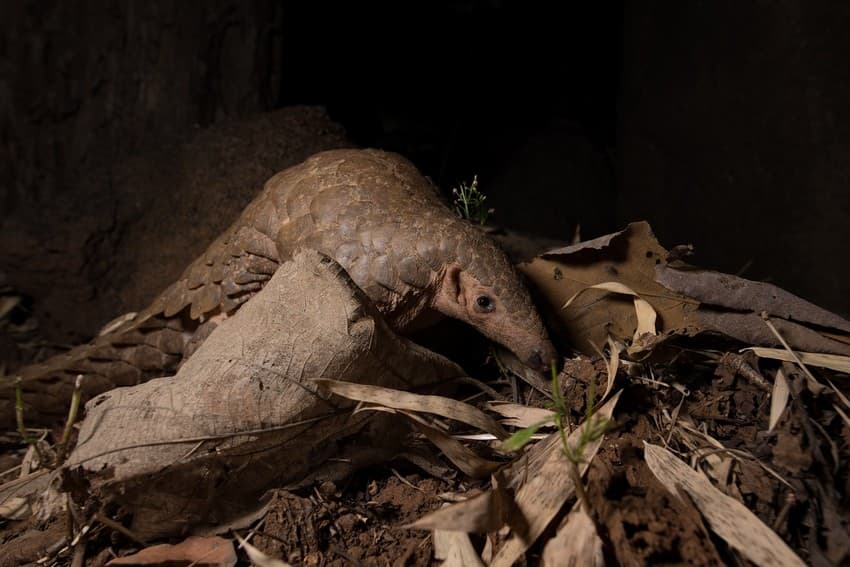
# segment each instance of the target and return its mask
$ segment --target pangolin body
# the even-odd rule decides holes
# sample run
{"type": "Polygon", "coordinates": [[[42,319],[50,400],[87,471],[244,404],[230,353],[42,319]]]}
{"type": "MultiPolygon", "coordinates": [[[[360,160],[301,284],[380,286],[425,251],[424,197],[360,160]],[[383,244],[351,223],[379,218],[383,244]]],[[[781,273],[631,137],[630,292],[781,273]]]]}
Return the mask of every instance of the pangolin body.
{"type": "MultiPolygon", "coordinates": [[[[397,331],[404,333],[431,319],[435,312],[465,320],[533,366],[543,369],[556,354],[526,288],[505,254],[480,229],[458,218],[443,202],[434,188],[405,158],[378,150],[335,150],[317,154],[301,164],[278,173],[266,183],[262,192],[180,277],[135,318],[88,344],[23,371],[23,396],[32,409],[27,415],[46,422],[57,417],[77,372],[85,374],[84,389],[88,397],[119,385],[127,385],[172,372],[208,332],[210,320],[233,312],[259,290],[280,265],[302,247],[310,247],[333,258],[344,267],[397,331]]],[[[0,400],[0,415],[12,416],[10,399],[0,400]]]]}

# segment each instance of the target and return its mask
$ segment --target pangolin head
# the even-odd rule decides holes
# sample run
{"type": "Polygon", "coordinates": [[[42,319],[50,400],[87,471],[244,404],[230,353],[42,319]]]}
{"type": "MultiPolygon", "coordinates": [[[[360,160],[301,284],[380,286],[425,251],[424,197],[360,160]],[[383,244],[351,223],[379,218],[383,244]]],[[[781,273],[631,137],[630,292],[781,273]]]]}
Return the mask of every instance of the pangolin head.
{"type": "Polygon", "coordinates": [[[484,335],[509,349],[531,368],[546,372],[557,358],[557,353],[522,278],[502,249],[479,228],[462,221],[445,232],[441,248],[446,252],[455,252],[446,255],[455,259],[445,263],[437,279],[434,308],[444,314],[467,322],[484,335]]]}

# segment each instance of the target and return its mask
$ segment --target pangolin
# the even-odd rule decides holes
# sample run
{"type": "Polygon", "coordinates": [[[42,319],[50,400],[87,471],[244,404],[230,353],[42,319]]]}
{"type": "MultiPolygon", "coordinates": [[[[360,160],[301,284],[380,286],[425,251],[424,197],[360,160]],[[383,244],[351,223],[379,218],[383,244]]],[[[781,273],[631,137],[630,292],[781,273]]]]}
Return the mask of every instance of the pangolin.
{"type": "MultiPolygon", "coordinates": [[[[457,217],[441,198],[433,185],[404,157],[379,150],[348,150],[325,151],[273,176],[235,222],[163,292],[143,312],[92,342],[22,371],[22,389],[28,406],[27,421],[50,422],[65,412],[75,374],[84,373],[84,392],[88,397],[117,386],[128,385],[173,372],[210,331],[216,319],[233,313],[262,287],[280,265],[298,249],[307,246],[335,259],[376,305],[396,332],[407,333],[443,315],[466,321],[489,338],[507,347],[530,366],[544,370],[557,355],[523,281],[503,251],[479,228],[457,217]]],[[[0,401],[0,415],[14,415],[8,389],[0,401]]]]}

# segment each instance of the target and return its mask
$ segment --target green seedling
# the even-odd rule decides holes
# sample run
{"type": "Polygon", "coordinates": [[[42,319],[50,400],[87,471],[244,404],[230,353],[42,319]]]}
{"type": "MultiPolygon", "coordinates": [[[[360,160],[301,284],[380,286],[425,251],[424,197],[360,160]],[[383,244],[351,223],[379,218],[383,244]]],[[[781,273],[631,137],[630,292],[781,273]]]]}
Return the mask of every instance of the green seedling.
{"type": "Polygon", "coordinates": [[[477,175],[475,175],[471,184],[461,183],[459,187],[452,190],[453,198],[453,203],[456,213],[462,218],[483,225],[486,223],[490,215],[494,213],[494,209],[485,207],[486,195],[480,192],[478,186],[477,175]]]}
{"type": "Polygon", "coordinates": [[[586,510],[590,510],[579,467],[585,460],[584,454],[587,446],[602,438],[610,428],[611,422],[607,419],[595,415],[595,387],[592,380],[589,384],[587,395],[587,406],[585,412],[585,419],[574,447],[569,446],[568,436],[573,432],[569,422],[569,411],[559,386],[556,367],[553,363],[551,370],[552,378],[552,405],[553,414],[551,418],[517,431],[509,438],[503,442],[503,449],[507,451],[515,451],[520,449],[528,443],[540,427],[554,423],[557,427],[563,451],[570,465],[570,471],[576,490],[577,497],[586,510]]]}

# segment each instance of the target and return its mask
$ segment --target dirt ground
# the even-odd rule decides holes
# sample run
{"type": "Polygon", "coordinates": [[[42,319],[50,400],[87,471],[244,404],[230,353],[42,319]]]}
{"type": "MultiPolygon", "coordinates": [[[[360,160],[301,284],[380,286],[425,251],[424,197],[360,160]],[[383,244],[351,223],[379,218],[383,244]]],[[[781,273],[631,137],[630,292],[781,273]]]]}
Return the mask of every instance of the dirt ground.
{"type": "MultiPolygon", "coordinates": [[[[850,561],[848,506],[848,431],[826,398],[813,396],[806,388],[806,378],[791,365],[784,365],[791,392],[789,405],[773,432],[767,432],[771,400],[766,386],[743,377],[728,360],[718,364],[717,350],[689,341],[688,348],[672,347],[677,353],[661,361],[622,369],[617,381],[625,390],[609,431],[585,478],[592,516],[600,535],[607,565],[698,565],[751,564],[710,529],[691,498],[672,496],[650,471],[644,459],[643,442],[659,444],[698,463],[721,491],[745,503],[765,525],[770,526],[809,565],[842,565],[850,561]],[[713,445],[712,438],[728,450],[698,452],[713,445]]],[[[282,491],[275,493],[265,518],[255,525],[253,544],[266,553],[296,565],[436,565],[429,531],[405,529],[405,525],[461,495],[475,494],[487,485],[458,473],[432,449],[423,469],[402,458],[361,471],[339,483],[325,482],[293,493],[282,491]]],[[[19,564],[45,555],[66,529],[63,522],[2,521],[3,565],[19,564]]],[[[605,388],[605,360],[582,356],[566,361],[561,382],[576,421],[583,415],[589,384],[596,393],[605,388]]],[[[127,555],[141,546],[103,524],[89,534],[86,565],[102,565],[116,555],[127,555]]],[[[514,389],[492,364],[479,368],[482,374],[490,373],[497,396],[509,399],[516,394],[530,405],[544,406],[544,397],[521,384],[514,389]]],[[[4,436],[2,463],[9,470],[23,453],[11,433],[4,436]]],[[[524,564],[539,565],[543,547],[552,533],[551,527],[526,554],[524,564]]],[[[479,551],[485,540],[483,534],[472,538],[479,551]]],[[[781,365],[776,363],[761,369],[768,374],[781,365]]],[[[833,384],[847,377],[833,375],[833,384]]]]}

